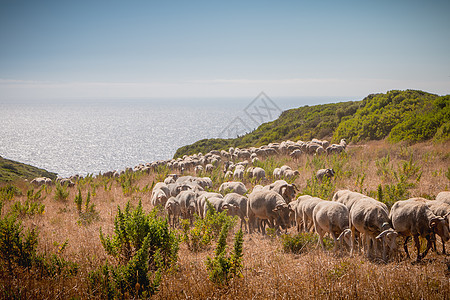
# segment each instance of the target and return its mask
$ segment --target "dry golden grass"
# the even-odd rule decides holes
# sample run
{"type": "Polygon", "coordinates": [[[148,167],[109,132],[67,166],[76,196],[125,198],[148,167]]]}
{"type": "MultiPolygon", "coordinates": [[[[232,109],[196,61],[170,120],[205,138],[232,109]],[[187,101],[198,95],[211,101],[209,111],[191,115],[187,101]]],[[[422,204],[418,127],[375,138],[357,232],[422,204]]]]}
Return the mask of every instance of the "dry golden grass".
{"type": "MultiPolygon", "coordinates": [[[[159,299],[269,299],[299,299],[308,298],[331,299],[349,298],[374,299],[448,299],[450,292],[450,259],[432,252],[420,263],[405,259],[387,264],[368,261],[362,256],[350,257],[316,249],[301,255],[283,253],[280,238],[263,237],[259,234],[245,235],[244,236],[243,278],[234,278],[227,287],[215,286],[208,278],[205,262],[207,256],[213,256],[214,247],[200,253],[191,253],[184,243],[180,245],[178,265],[175,271],[165,274],[159,292],[153,297],[159,299]]],[[[79,266],[79,273],[73,277],[40,278],[27,271],[17,269],[12,277],[3,271],[0,281],[0,296],[5,299],[13,297],[42,299],[95,298],[89,289],[87,278],[89,272],[96,269],[108,259],[99,239],[99,228],[106,234],[112,234],[117,206],[124,207],[128,200],[135,206],[141,198],[145,209],[150,212],[150,192],[137,192],[125,197],[121,186],[114,181],[110,190],[105,190],[104,185],[99,184],[92,199],[100,218],[87,226],[77,224],[79,217],[74,201],[78,189],[71,187],[67,201],[58,201],[54,199],[55,188],[44,194],[45,214],[21,218],[25,227],[39,229],[39,252],[56,253],[60,244],[67,240],[69,244],[61,255],[66,259],[76,262],[79,266]]],[[[422,143],[409,147],[400,144],[390,145],[383,141],[349,146],[347,159],[341,166],[347,173],[334,181],[337,189],[347,188],[352,190],[375,191],[380,183],[387,184],[377,172],[376,161],[389,153],[392,167],[412,157],[414,162],[422,168],[422,178],[410,192],[410,196],[424,196],[434,197],[438,192],[449,189],[450,183],[445,174],[450,166],[449,143],[443,144],[422,143]],[[358,175],[366,174],[362,186],[357,183],[358,175]]],[[[315,170],[311,163],[312,157],[304,157],[295,163],[287,157],[278,157],[301,172],[295,183],[303,190],[315,170]]],[[[4,211],[9,211],[14,201],[25,201],[28,183],[16,183],[24,194],[5,204],[4,211]]],[[[154,173],[140,178],[134,184],[142,188],[157,179],[154,173]]],[[[85,200],[88,188],[86,184],[81,190],[85,200]]]]}

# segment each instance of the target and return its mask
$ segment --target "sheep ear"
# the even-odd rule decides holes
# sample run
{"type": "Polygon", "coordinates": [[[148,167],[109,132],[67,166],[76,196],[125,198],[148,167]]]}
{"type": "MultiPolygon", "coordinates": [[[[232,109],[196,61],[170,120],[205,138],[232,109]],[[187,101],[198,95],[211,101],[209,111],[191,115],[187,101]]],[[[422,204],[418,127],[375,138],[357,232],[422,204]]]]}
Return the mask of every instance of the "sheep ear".
{"type": "Polygon", "coordinates": [[[299,189],[296,184],[292,183],[292,185],[294,188],[294,189],[298,191],[299,189]]]}
{"type": "Polygon", "coordinates": [[[225,205],[222,205],[222,209],[228,209],[231,207],[227,204],[223,204],[225,205]]]}

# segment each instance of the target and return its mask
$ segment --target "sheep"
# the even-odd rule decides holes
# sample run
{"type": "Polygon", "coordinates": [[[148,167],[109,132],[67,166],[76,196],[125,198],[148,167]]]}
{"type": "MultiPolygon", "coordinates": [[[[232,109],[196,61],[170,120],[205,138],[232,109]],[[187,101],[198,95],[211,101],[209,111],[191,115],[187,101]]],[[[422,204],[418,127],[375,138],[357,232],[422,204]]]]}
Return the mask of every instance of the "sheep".
{"type": "Polygon", "coordinates": [[[189,219],[192,225],[193,217],[194,214],[197,210],[197,195],[195,192],[191,191],[182,191],[176,198],[177,200],[180,204],[180,210],[182,218],[187,219],[189,219]]]}
{"type": "Polygon", "coordinates": [[[319,182],[323,182],[322,181],[324,177],[331,179],[335,174],[334,170],[332,169],[319,169],[316,173],[316,177],[319,182]]]}
{"type": "Polygon", "coordinates": [[[304,195],[297,198],[298,203],[296,207],[295,216],[296,214],[297,231],[300,232],[303,226],[306,233],[310,231],[308,230],[314,225],[313,216],[313,211],[316,205],[320,202],[325,200],[315,197],[308,195],[304,195]]]}
{"type": "Polygon", "coordinates": [[[295,197],[297,187],[293,184],[288,184],[286,181],[282,180],[278,180],[273,183],[269,185],[264,187],[267,190],[272,190],[280,194],[285,200],[288,205],[295,197]]]}
{"type": "Polygon", "coordinates": [[[59,183],[61,186],[74,187],[75,185],[75,184],[72,180],[65,178],[63,179],[59,179],[59,183]]]}
{"type": "Polygon", "coordinates": [[[421,198],[413,198],[403,201],[397,201],[392,207],[389,216],[395,230],[401,235],[405,237],[404,248],[406,254],[409,259],[409,251],[408,253],[407,243],[410,237],[413,236],[417,252],[417,261],[419,261],[425,257],[432,245],[432,240],[435,232],[441,232],[448,240],[449,233],[448,223],[445,218],[435,215],[427,205],[426,202],[428,200],[421,198]],[[422,253],[420,253],[420,243],[419,236],[426,238],[427,242],[427,249],[422,253]]]}
{"type": "Polygon", "coordinates": [[[313,210],[313,214],[312,214],[314,225],[315,230],[319,236],[319,243],[324,250],[325,247],[323,241],[323,237],[325,233],[329,233],[333,238],[335,243],[334,250],[336,250],[338,245],[337,241],[337,237],[346,229],[348,229],[349,223],[349,212],[347,208],[344,204],[336,202],[328,201],[321,201],[316,204],[313,210]]]}
{"type": "Polygon", "coordinates": [[[194,172],[197,176],[198,175],[202,173],[203,171],[203,166],[201,165],[197,165],[196,167],[195,165],[194,172]]]}
{"type": "Polygon", "coordinates": [[[286,170],[284,173],[284,178],[288,179],[292,179],[296,176],[299,176],[300,174],[298,170],[286,170]]]}
{"type": "Polygon", "coordinates": [[[436,201],[444,202],[450,205],[450,191],[442,191],[444,192],[440,192],[436,197],[436,201]]]}
{"type": "MultiPolygon", "coordinates": [[[[375,257],[380,247],[380,240],[375,238],[382,232],[390,228],[389,210],[385,204],[367,196],[364,196],[355,201],[349,210],[349,227],[352,232],[352,239],[351,254],[352,256],[355,248],[357,233],[364,234],[364,249],[365,255],[369,258],[375,257]]],[[[383,252],[383,260],[387,260],[388,252],[383,252]]]]}
{"type": "Polygon", "coordinates": [[[289,155],[292,159],[297,160],[300,158],[303,153],[300,149],[296,149],[292,151],[289,155]]]}
{"type": "Polygon", "coordinates": [[[34,178],[31,182],[31,184],[33,184],[37,186],[46,185],[50,185],[52,184],[52,180],[50,178],[44,177],[37,177],[39,178],[34,178]]]}
{"type": "Polygon", "coordinates": [[[233,176],[233,172],[229,171],[226,171],[225,176],[224,174],[224,179],[231,179],[233,176]]]}
{"type": "Polygon", "coordinates": [[[247,230],[247,222],[245,219],[246,215],[247,217],[247,212],[248,198],[239,194],[235,193],[230,193],[224,196],[224,205],[228,205],[227,210],[228,208],[228,214],[232,216],[238,216],[241,220],[241,230],[243,225],[244,225],[244,229],[247,230]]]}
{"type": "Polygon", "coordinates": [[[178,224],[181,211],[180,208],[180,204],[175,197],[170,197],[165,204],[165,210],[167,211],[168,215],[168,220],[172,227],[175,227],[177,223],[178,224]],[[171,225],[171,221],[172,219],[172,223],[171,225]]]}
{"type": "Polygon", "coordinates": [[[382,245],[383,247],[383,261],[387,261],[388,257],[387,256],[388,252],[391,256],[397,255],[398,253],[397,240],[399,233],[393,229],[389,228],[380,233],[376,238],[382,245]]]}
{"type": "Polygon", "coordinates": [[[243,195],[247,192],[247,188],[245,186],[242,182],[223,182],[219,188],[219,193],[224,194],[228,193],[229,192],[234,192],[243,195]]]}
{"type": "Polygon", "coordinates": [[[273,177],[276,179],[280,179],[281,177],[281,169],[279,168],[275,168],[273,172],[273,177]]]}
{"type": "Polygon", "coordinates": [[[284,165],[281,167],[280,168],[280,177],[284,176],[284,172],[287,170],[292,170],[290,166],[284,165]]]}
{"type": "MultiPolygon", "coordinates": [[[[281,225],[281,228],[286,230],[289,226],[289,219],[290,209],[281,195],[273,191],[262,190],[262,191],[253,192],[249,195],[248,200],[247,214],[249,221],[249,233],[252,233],[252,228],[256,218],[268,221],[271,228],[277,228],[281,225]]],[[[262,232],[265,236],[265,230],[262,226],[262,232]]]]}
{"type": "Polygon", "coordinates": [[[252,171],[252,177],[256,179],[258,181],[265,179],[266,175],[266,173],[264,169],[259,167],[254,167],[252,171]]]}
{"type": "Polygon", "coordinates": [[[206,199],[213,198],[219,198],[223,197],[221,194],[213,192],[200,192],[199,194],[198,192],[197,203],[197,214],[202,218],[204,218],[205,214],[204,207],[205,207],[206,199]]]}
{"type": "MultiPolygon", "coordinates": [[[[447,222],[449,222],[450,216],[449,218],[450,210],[450,204],[444,203],[446,202],[428,200],[426,203],[427,205],[436,216],[441,216],[447,219],[447,222]]],[[[436,232],[441,238],[443,250],[442,253],[446,255],[445,247],[445,242],[449,241],[448,240],[445,236],[443,232],[436,232]]],[[[437,253],[436,245],[436,241],[434,238],[433,243],[433,248],[437,253]]]]}
{"type": "Polygon", "coordinates": [[[203,210],[204,218],[207,214],[208,210],[208,206],[207,202],[208,202],[214,207],[215,211],[219,212],[219,213],[223,211],[224,209],[223,204],[224,206],[224,200],[222,196],[220,194],[220,197],[213,197],[205,198],[205,200],[203,206],[203,210]]]}
{"type": "Polygon", "coordinates": [[[338,190],[333,196],[332,201],[334,201],[342,203],[347,206],[350,212],[350,210],[354,203],[360,199],[367,196],[360,193],[349,191],[351,190],[338,190]]]}
{"type": "Polygon", "coordinates": [[[207,173],[211,173],[213,171],[214,167],[214,165],[212,164],[207,164],[205,167],[205,172],[207,173]]]}
{"type": "Polygon", "coordinates": [[[165,206],[166,203],[169,195],[165,193],[162,189],[157,189],[152,191],[151,203],[154,207],[159,206],[165,206]]]}
{"type": "Polygon", "coordinates": [[[153,198],[153,194],[157,192],[158,190],[162,190],[166,195],[168,198],[171,194],[171,192],[168,186],[168,185],[163,182],[157,182],[153,187],[151,195],[151,198],[153,198]]]}
{"type": "Polygon", "coordinates": [[[244,173],[245,167],[241,165],[240,166],[236,166],[236,167],[233,174],[233,178],[237,179],[241,179],[241,181],[244,177],[244,173]]]}

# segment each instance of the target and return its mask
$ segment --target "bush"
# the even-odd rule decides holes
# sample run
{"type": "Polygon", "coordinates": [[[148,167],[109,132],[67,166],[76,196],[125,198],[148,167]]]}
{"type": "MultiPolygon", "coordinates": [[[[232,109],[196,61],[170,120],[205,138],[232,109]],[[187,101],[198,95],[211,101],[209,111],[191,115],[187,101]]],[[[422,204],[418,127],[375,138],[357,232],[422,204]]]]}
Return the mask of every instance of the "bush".
{"type": "Polygon", "coordinates": [[[84,206],[84,212],[83,209],[83,201],[81,193],[81,189],[79,187],[78,194],[75,198],[74,201],[77,207],[77,209],[79,216],[78,224],[87,225],[91,223],[95,220],[98,220],[99,218],[98,212],[95,209],[95,204],[90,203],[91,199],[91,195],[89,190],[87,196],[84,206]]]}
{"type": "Polygon", "coordinates": [[[55,197],[54,195],[55,200],[58,200],[63,201],[67,199],[69,195],[69,192],[67,187],[63,185],[62,185],[58,182],[56,182],[55,188],[56,186],[55,197]]]}
{"type": "Polygon", "coordinates": [[[12,200],[15,197],[13,196],[17,196],[21,195],[21,191],[15,186],[9,184],[1,188],[0,189],[0,202],[4,202],[12,200]]]}
{"type": "Polygon", "coordinates": [[[206,264],[210,280],[216,284],[225,285],[229,283],[230,279],[236,276],[243,276],[241,271],[243,267],[242,263],[243,249],[243,235],[242,230],[238,231],[235,236],[233,252],[227,256],[226,253],[227,238],[231,223],[225,223],[222,228],[219,239],[217,244],[214,258],[207,257],[206,264]]]}
{"type": "MultiPolygon", "coordinates": [[[[318,243],[318,235],[311,233],[303,232],[294,235],[288,234],[282,235],[281,238],[283,248],[283,252],[290,253],[300,254],[308,252],[314,248],[315,248],[318,243]]],[[[333,240],[328,238],[324,238],[324,242],[325,248],[329,250],[333,248],[334,244],[333,240]]]]}
{"type": "Polygon", "coordinates": [[[124,211],[119,208],[114,223],[114,237],[105,237],[100,229],[100,239],[106,252],[118,262],[118,266],[113,266],[107,263],[89,274],[90,285],[94,292],[108,298],[122,298],[129,295],[146,297],[156,293],[161,280],[161,274],[164,269],[172,267],[177,262],[178,248],[178,236],[170,230],[167,220],[157,217],[155,209],[148,215],[143,212],[141,201],[133,211],[128,201],[124,211]]]}
{"type": "Polygon", "coordinates": [[[45,205],[40,203],[31,201],[27,199],[23,205],[20,201],[16,201],[12,207],[12,212],[16,213],[21,216],[29,215],[27,216],[29,216],[37,214],[43,214],[45,209],[45,205]]]}
{"type": "MultiPolygon", "coordinates": [[[[55,254],[47,255],[42,255],[37,253],[38,239],[38,234],[36,230],[32,229],[24,233],[21,221],[18,220],[15,214],[8,214],[0,219],[0,258],[2,262],[0,266],[7,265],[8,274],[14,276],[14,268],[19,267],[28,269],[33,268],[37,271],[36,275],[43,276],[49,276],[54,277],[57,275],[63,276],[76,274],[79,266],[75,263],[67,261],[55,254]]],[[[60,254],[68,244],[67,240],[59,250],[60,254]]]]}
{"type": "Polygon", "coordinates": [[[193,228],[189,226],[190,224],[189,220],[182,220],[183,240],[191,251],[198,252],[206,249],[211,244],[212,240],[217,239],[224,225],[227,224],[234,225],[237,219],[236,217],[228,216],[226,211],[219,213],[215,210],[211,203],[207,200],[208,209],[204,219],[199,218],[196,214],[193,228]]]}

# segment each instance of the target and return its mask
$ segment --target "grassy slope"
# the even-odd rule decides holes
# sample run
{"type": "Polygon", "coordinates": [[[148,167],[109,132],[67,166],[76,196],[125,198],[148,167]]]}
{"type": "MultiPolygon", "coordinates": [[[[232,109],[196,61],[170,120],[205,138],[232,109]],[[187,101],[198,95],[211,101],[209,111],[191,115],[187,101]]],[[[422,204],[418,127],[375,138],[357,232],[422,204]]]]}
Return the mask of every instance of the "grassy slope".
{"type": "MultiPolygon", "coordinates": [[[[407,259],[385,264],[369,261],[359,254],[352,258],[347,254],[339,255],[313,247],[304,254],[298,255],[283,252],[280,237],[268,238],[255,233],[244,235],[244,272],[242,278],[236,278],[228,288],[216,286],[209,280],[205,265],[206,257],[214,255],[215,246],[203,252],[195,253],[188,250],[185,243],[181,243],[177,270],[164,274],[160,291],[153,299],[204,299],[208,298],[227,299],[266,299],[270,298],[297,299],[309,298],[318,299],[354,298],[369,299],[441,299],[450,293],[447,257],[430,252],[422,263],[417,264],[407,259]]],[[[58,201],[54,199],[56,188],[51,186],[43,190],[41,203],[45,205],[45,214],[22,217],[25,229],[36,228],[39,232],[39,252],[57,253],[59,244],[68,241],[68,247],[60,256],[79,264],[80,272],[74,277],[57,276],[53,278],[37,277],[31,272],[18,270],[13,277],[0,273],[0,295],[19,295],[23,298],[69,298],[95,299],[88,287],[87,274],[111,258],[106,254],[99,237],[100,227],[106,235],[112,235],[114,228],[114,219],[119,205],[122,209],[129,199],[134,206],[141,199],[146,211],[151,211],[150,192],[143,188],[164,179],[164,173],[136,174],[132,184],[140,189],[132,194],[124,195],[121,179],[96,178],[79,181],[76,187],[69,189],[70,193],[66,201],[58,201]],[[74,201],[80,187],[84,200],[89,190],[92,195],[92,202],[99,213],[100,219],[87,226],[78,225],[79,216],[74,201]]],[[[397,183],[393,172],[403,168],[404,163],[412,160],[413,166],[419,167],[420,178],[414,175],[410,180],[415,185],[408,189],[408,197],[426,196],[432,200],[441,190],[448,190],[450,186],[449,143],[418,143],[407,147],[403,143],[389,144],[384,140],[349,146],[347,153],[331,156],[304,156],[295,162],[287,156],[274,157],[262,162],[272,182],[271,169],[286,164],[300,171],[300,176],[295,180],[300,195],[309,190],[308,183],[317,169],[329,166],[339,171],[331,183],[335,190],[346,188],[365,193],[376,192],[380,183],[383,187],[397,183]]],[[[28,190],[34,188],[27,182],[18,182],[17,186],[22,192],[11,200],[4,203],[3,213],[11,211],[15,201],[26,202],[28,190]]],[[[216,191],[224,179],[220,164],[211,176],[216,191]]],[[[249,189],[253,184],[247,179],[243,181],[249,189]]],[[[411,242],[408,249],[415,255],[411,242]]],[[[297,231],[292,227],[289,232],[293,234],[297,231]]],[[[440,250],[440,238],[437,242],[440,250]]],[[[399,250],[403,252],[402,243],[399,250]]]]}
{"type": "Polygon", "coordinates": [[[440,96],[420,91],[407,90],[405,91],[391,91],[385,94],[373,94],[360,101],[354,101],[303,107],[284,111],[277,120],[263,124],[254,131],[243,136],[233,139],[205,139],[178,149],[173,157],[179,157],[200,152],[205,153],[214,149],[227,149],[231,147],[245,147],[256,146],[286,140],[310,140],[314,138],[326,138],[338,142],[342,137],[355,142],[371,140],[379,140],[387,137],[393,141],[407,141],[414,142],[423,141],[433,138],[437,140],[448,140],[450,133],[450,96],[440,96]]]}
{"type": "Polygon", "coordinates": [[[57,175],[56,173],[49,172],[43,169],[38,168],[33,166],[10,160],[0,157],[0,182],[7,182],[14,181],[18,179],[32,179],[38,177],[47,177],[53,179],[55,179],[57,175]]]}

